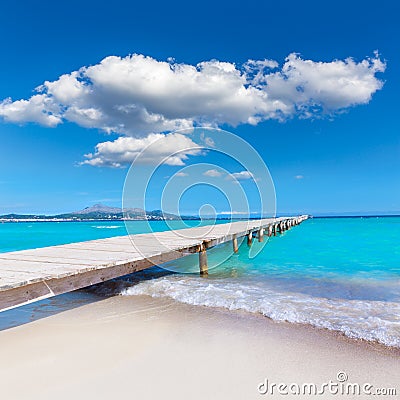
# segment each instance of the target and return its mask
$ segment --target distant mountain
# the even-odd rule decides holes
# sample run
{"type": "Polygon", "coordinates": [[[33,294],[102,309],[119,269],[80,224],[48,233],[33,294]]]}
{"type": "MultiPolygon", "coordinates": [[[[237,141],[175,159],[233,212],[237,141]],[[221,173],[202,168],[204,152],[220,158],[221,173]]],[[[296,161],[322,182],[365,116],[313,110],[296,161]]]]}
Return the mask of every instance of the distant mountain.
{"type": "Polygon", "coordinates": [[[81,215],[95,213],[106,213],[110,214],[121,213],[123,209],[115,207],[111,207],[101,204],[95,204],[95,205],[88,207],[87,207],[82,210],[76,211],[70,214],[81,215]]]}
{"type": "Polygon", "coordinates": [[[114,219],[112,220],[125,219],[141,220],[150,219],[179,219],[179,217],[175,215],[165,213],[164,215],[160,210],[152,211],[146,211],[140,208],[130,208],[123,210],[117,207],[111,207],[101,204],[96,204],[94,205],[75,212],[57,215],[56,218],[69,219],[78,219],[82,220],[95,219],[114,219]]]}
{"type": "Polygon", "coordinates": [[[199,219],[191,216],[183,217],[168,213],[164,213],[160,210],[146,211],[140,208],[130,208],[123,210],[117,207],[111,207],[101,204],[96,204],[74,212],[55,215],[51,216],[43,215],[22,215],[14,214],[0,215],[0,220],[17,221],[27,220],[31,221],[56,220],[70,221],[95,220],[161,220],[194,219],[199,219]]]}

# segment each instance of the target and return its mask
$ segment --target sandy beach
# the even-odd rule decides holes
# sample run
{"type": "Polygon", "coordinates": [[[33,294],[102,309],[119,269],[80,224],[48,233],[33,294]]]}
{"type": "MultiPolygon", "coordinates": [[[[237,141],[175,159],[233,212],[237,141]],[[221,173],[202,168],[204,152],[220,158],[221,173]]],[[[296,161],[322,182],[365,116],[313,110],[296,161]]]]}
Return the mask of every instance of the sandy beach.
{"type": "MultiPolygon", "coordinates": [[[[223,399],[308,398],[312,396],[259,394],[259,385],[267,379],[271,383],[309,383],[321,384],[336,379],[338,372],[347,373],[348,382],[369,383],[376,388],[397,387],[400,375],[400,352],[383,346],[352,340],[331,332],[300,325],[273,322],[264,317],[237,312],[191,306],[164,299],[157,299],[146,296],[116,296],[66,311],[0,332],[0,344],[1,360],[0,369],[2,397],[6,399],[107,399],[120,397],[136,399],[223,399]]],[[[326,394],[317,398],[365,398],[362,396],[345,396],[326,394]]],[[[394,396],[379,396],[385,398],[397,398],[394,396]]]]}

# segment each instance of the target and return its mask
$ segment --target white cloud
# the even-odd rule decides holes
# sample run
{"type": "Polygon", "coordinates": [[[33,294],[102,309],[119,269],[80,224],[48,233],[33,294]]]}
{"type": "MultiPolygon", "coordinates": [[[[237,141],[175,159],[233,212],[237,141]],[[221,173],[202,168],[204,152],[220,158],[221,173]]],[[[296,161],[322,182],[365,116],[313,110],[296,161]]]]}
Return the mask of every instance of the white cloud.
{"type": "Polygon", "coordinates": [[[297,175],[296,174],[295,179],[299,180],[304,179],[304,176],[302,175],[297,175]]]}
{"type": "Polygon", "coordinates": [[[81,164],[86,164],[94,166],[105,166],[120,167],[126,164],[133,162],[140,153],[146,148],[140,159],[140,163],[156,164],[162,161],[168,165],[180,166],[184,165],[189,155],[195,155],[200,154],[201,150],[190,138],[182,134],[176,133],[171,134],[151,134],[144,138],[120,137],[113,141],[102,142],[97,145],[95,153],[85,154],[86,160],[81,164]],[[149,146],[156,141],[157,141],[157,146],[149,146]]]}
{"type": "Polygon", "coordinates": [[[123,136],[115,141],[99,143],[94,154],[89,155],[86,163],[94,165],[117,165],[129,162],[139,143],[130,137],[152,139],[154,134],[159,134],[200,125],[217,126],[221,125],[256,124],[269,119],[282,120],[296,116],[306,118],[335,114],[355,105],[368,103],[375,92],[383,87],[383,83],[375,74],[384,71],[386,66],[377,53],[373,57],[357,62],[351,58],[326,62],[321,62],[304,59],[292,52],[281,66],[274,60],[250,60],[240,66],[216,60],[205,61],[195,65],[177,63],[174,59],[163,61],[137,54],[125,57],[109,56],[99,63],[61,76],[57,80],[44,82],[29,99],[13,101],[7,98],[0,103],[0,116],[6,121],[14,123],[34,122],[49,127],[54,127],[66,121],[73,122],[83,127],[98,129],[108,133],[113,132],[123,136]]]}
{"type": "Polygon", "coordinates": [[[222,173],[219,171],[215,169],[211,169],[206,171],[202,174],[205,176],[212,177],[218,177],[222,176],[222,173]]]}
{"type": "Polygon", "coordinates": [[[254,175],[251,172],[247,171],[242,171],[240,172],[232,173],[227,176],[227,179],[239,180],[243,180],[254,179],[254,175]]]}
{"type": "Polygon", "coordinates": [[[311,117],[316,114],[323,113],[330,114],[358,104],[364,104],[369,102],[373,94],[383,86],[383,82],[376,78],[375,73],[384,72],[386,65],[379,58],[376,53],[374,59],[366,59],[358,63],[351,58],[329,62],[317,62],[301,59],[297,54],[290,54],[287,58],[282,70],[266,76],[267,88],[271,100],[276,99],[284,103],[295,112],[304,117],[311,117]]]}
{"type": "Polygon", "coordinates": [[[189,176],[189,174],[184,172],[177,172],[175,175],[175,176],[180,177],[185,177],[189,176]]]}
{"type": "Polygon", "coordinates": [[[247,215],[252,213],[248,211],[247,211],[223,211],[216,213],[219,215],[247,215]]]}
{"type": "Polygon", "coordinates": [[[62,122],[62,118],[60,116],[60,111],[58,105],[50,98],[46,95],[40,94],[36,94],[28,100],[23,100],[13,101],[9,98],[0,103],[0,114],[6,121],[15,123],[31,121],[29,122],[35,122],[48,127],[53,127],[62,122]]]}

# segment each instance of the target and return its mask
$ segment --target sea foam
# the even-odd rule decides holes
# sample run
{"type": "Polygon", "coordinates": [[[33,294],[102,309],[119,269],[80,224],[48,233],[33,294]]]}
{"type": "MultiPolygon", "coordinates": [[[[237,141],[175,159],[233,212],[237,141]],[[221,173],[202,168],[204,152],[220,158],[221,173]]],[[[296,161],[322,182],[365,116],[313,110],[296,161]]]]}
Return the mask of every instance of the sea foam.
{"type": "Polygon", "coordinates": [[[400,347],[400,304],[395,302],[337,299],[331,299],[306,295],[301,293],[276,291],[261,284],[246,283],[230,280],[213,280],[181,275],[171,275],[157,279],[144,281],[122,290],[122,295],[149,295],[153,297],[167,297],[183,303],[194,305],[212,307],[219,307],[231,310],[241,310],[253,313],[258,313],[277,321],[284,321],[295,323],[309,324],[321,328],[342,332],[348,337],[378,342],[388,346],[400,347]]]}
{"type": "Polygon", "coordinates": [[[92,226],[92,228],[99,229],[116,229],[123,228],[123,226],[109,226],[103,225],[99,225],[97,226],[92,226]]]}

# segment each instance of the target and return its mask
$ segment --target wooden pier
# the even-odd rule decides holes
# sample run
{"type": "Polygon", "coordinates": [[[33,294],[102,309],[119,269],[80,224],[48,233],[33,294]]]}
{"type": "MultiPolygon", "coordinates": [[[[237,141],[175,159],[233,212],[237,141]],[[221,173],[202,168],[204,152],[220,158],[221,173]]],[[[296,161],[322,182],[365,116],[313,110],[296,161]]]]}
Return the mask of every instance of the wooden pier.
{"type": "Polygon", "coordinates": [[[261,243],[265,235],[270,236],[281,233],[305,220],[307,216],[242,221],[177,230],[116,237],[15,252],[0,253],[0,312],[8,309],[92,285],[158,265],[195,253],[199,253],[199,273],[204,276],[208,274],[207,257],[207,249],[232,240],[234,253],[238,251],[238,239],[247,235],[247,244],[251,245],[254,235],[261,243]]]}

